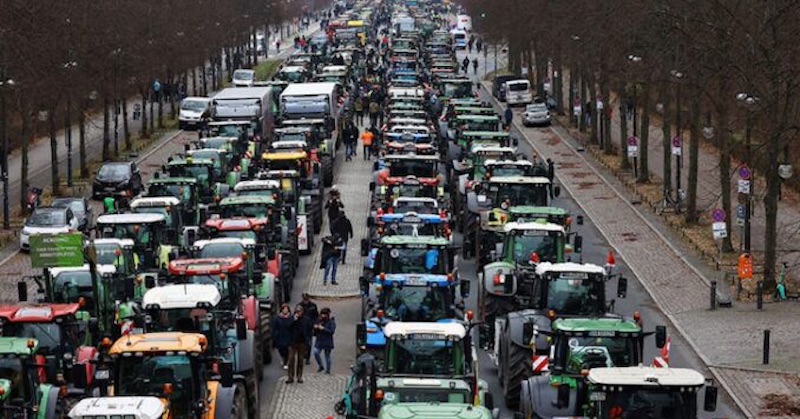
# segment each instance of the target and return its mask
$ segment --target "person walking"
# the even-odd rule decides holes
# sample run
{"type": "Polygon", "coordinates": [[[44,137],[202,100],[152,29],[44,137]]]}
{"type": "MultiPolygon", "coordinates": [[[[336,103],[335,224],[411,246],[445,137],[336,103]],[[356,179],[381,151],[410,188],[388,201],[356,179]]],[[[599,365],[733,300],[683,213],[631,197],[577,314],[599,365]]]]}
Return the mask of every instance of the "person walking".
{"type": "Polygon", "coordinates": [[[483,43],[482,37],[478,37],[476,41],[476,46],[478,54],[479,53],[482,51],[483,43]]]}
{"type": "Polygon", "coordinates": [[[319,320],[314,324],[315,345],[314,354],[318,367],[317,372],[325,371],[326,374],[331,374],[332,362],[331,353],[334,348],[334,335],[336,328],[335,319],[332,317],[330,308],[326,307],[321,310],[319,320]],[[321,356],[324,352],[325,362],[324,367],[321,356]]]}
{"type": "Polygon", "coordinates": [[[353,230],[351,222],[342,209],[338,218],[336,219],[335,224],[332,228],[334,235],[339,235],[343,242],[341,254],[341,264],[345,264],[349,239],[353,238],[353,230]]]}
{"type": "Polygon", "coordinates": [[[478,67],[479,65],[478,61],[478,57],[477,56],[473,58],[472,63],[474,74],[477,74],[478,67]]]}
{"type": "Polygon", "coordinates": [[[462,62],[462,72],[466,74],[468,71],[470,61],[468,57],[467,58],[466,56],[462,62]]]}
{"type": "Polygon", "coordinates": [[[373,91],[371,99],[369,105],[369,109],[370,125],[377,125],[380,111],[380,105],[377,99],[375,92],[373,91]]]}
{"type": "Polygon", "coordinates": [[[361,133],[361,138],[363,149],[364,156],[364,160],[371,160],[372,150],[374,139],[374,135],[371,129],[375,127],[375,123],[372,123],[370,130],[366,130],[361,133]]]}
{"type": "Polygon", "coordinates": [[[303,306],[297,305],[292,320],[292,342],[289,348],[288,377],[286,381],[287,384],[293,383],[296,379],[298,383],[303,383],[303,377],[304,359],[309,349],[308,343],[312,337],[312,332],[313,324],[308,317],[304,316],[303,306]]]}
{"type": "Polygon", "coordinates": [[[547,167],[547,178],[551,181],[548,185],[549,193],[551,199],[555,198],[554,197],[554,189],[553,185],[554,179],[554,163],[552,159],[548,158],[546,159],[547,167]]]}
{"type": "Polygon", "coordinates": [[[510,105],[509,104],[504,112],[504,123],[505,127],[510,129],[511,125],[513,121],[513,112],[510,105]]]}
{"type": "Polygon", "coordinates": [[[468,41],[468,52],[471,53],[472,53],[473,47],[475,40],[475,39],[474,35],[470,35],[470,37],[468,41]]]}
{"type": "MultiPolygon", "coordinates": [[[[303,308],[304,316],[309,318],[310,322],[312,325],[316,323],[319,316],[319,311],[317,305],[310,299],[310,295],[307,293],[302,293],[302,299],[299,305],[303,308]]],[[[310,360],[312,343],[312,339],[310,336],[307,343],[309,349],[305,355],[305,365],[310,365],[310,360]]]]}
{"type": "MultiPolygon", "coordinates": [[[[345,147],[346,161],[350,161],[355,153],[355,148],[357,144],[358,135],[359,135],[358,129],[352,121],[348,121],[344,131],[344,139],[345,147]]],[[[356,104],[360,103],[360,101],[356,100],[356,104]]]]}
{"type": "Polygon", "coordinates": [[[337,217],[338,218],[340,212],[344,207],[339,194],[338,189],[335,184],[331,189],[329,198],[326,202],[324,207],[327,211],[328,219],[331,226],[337,217]]]}
{"type": "Polygon", "coordinates": [[[364,102],[362,96],[359,95],[355,98],[354,103],[355,118],[355,122],[360,125],[363,125],[364,111],[364,102]]]}
{"type": "Polygon", "coordinates": [[[292,343],[292,314],[290,306],[285,303],[281,305],[280,311],[273,321],[272,328],[273,347],[278,350],[282,361],[282,367],[284,370],[288,370],[289,348],[292,343]]]}
{"type": "Polygon", "coordinates": [[[322,239],[323,246],[322,251],[321,264],[320,268],[324,270],[324,276],[323,285],[327,285],[328,279],[330,277],[332,285],[337,285],[336,276],[342,244],[341,238],[336,234],[329,236],[322,239]]]}

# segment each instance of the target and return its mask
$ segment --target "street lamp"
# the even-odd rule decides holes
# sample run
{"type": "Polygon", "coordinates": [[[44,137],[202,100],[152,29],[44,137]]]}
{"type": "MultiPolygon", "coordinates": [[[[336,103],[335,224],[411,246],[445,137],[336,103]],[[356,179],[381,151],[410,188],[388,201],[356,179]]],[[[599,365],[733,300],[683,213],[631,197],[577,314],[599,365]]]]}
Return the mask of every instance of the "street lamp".
{"type": "MultiPolygon", "coordinates": [[[[634,81],[633,88],[632,100],[633,104],[632,108],[633,114],[633,137],[637,137],[637,113],[636,102],[637,90],[636,92],[637,87],[634,81]]],[[[632,63],[639,63],[644,59],[640,56],[631,54],[626,57],[632,63]]]]}
{"type": "MultiPolygon", "coordinates": [[[[745,146],[747,159],[750,158],[752,151],[751,141],[754,109],[759,101],[759,97],[746,92],[736,93],[736,100],[747,109],[747,118],[745,134],[745,146]]],[[[752,186],[754,186],[752,170],[749,171],[749,180],[751,187],[746,196],[743,232],[743,252],[749,254],[751,250],[751,222],[750,218],[752,213],[752,186]]]]}
{"type": "Polygon", "coordinates": [[[9,139],[7,133],[6,95],[5,92],[14,88],[16,85],[15,80],[7,78],[5,66],[0,67],[0,123],[2,123],[2,129],[1,131],[3,147],[2,170],[3,192],[3,229],[10,229],[9,190],[8,162],[9,148],[9,139]]]}

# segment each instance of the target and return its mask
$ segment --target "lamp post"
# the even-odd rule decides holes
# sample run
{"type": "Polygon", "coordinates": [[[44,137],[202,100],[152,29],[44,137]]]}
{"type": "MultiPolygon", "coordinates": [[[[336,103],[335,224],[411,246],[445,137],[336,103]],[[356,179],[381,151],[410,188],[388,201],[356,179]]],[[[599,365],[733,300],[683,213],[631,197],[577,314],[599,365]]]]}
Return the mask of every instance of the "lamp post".
{"type": "MultiPolygon", "coordinates": [[[[637,92],[637,85],[634,81],[633,88],[632,100],[633,116],[633,137],[637,137],[637,108],[636,104],[637,92]]],[[[626,58],[632,63],[638,63],[642,61],[642,58],[643,57],[631,54],[626,58]]]]}
{"type": "Polygon", "coordinates": [[[676,191],[675,189],[676,197],[675,202],[680,206],[682,198],[681,184],[682,178],[681,173],[683,156],[682,158],[682,136],[681,113],[681,81],[685,76],[683,72],[676,70],[671,70],[670,73],[671,77],[676,80],[676,125],[677,133],[673,142],[673,155],[675,155],[676,171],[676,191]]]}
{"type": "Polygon", "coordinates": [[[6,95],[6,91],[15,88],[15,81],[7,76],[6,70],[5,66],[0,66],[0,123],[2,126],[0,133],[2,136],[3,151],[2,164],[3,200],[3,229],[10,229],[9,191],[8,161],[9,139],[7,133],[6,95]]]}
{"type": "MultiPolygon", "coordinates": [[[[745,152],[748,160],[752,154],[752,146],[751,141],[754,110],[760,99],[756,96],[745,92],[736,94],[736,100],[746,108],[747,112],[747,117],[745,133],[745,152]]],[[[751,228],[752,200],[753,191],[752,188],[754,186],[752,170],[748,170],[749,176],[745,180],[749,181],[751,186],[749,191],[746,195],[743,233],[743,253],[751,253],[751,228]]],[[[743,173],[740,168],[740,175],[743,173]]]]}
{"type": "MultiPolygon", "coordinates": [[[[67,82],[65,110],[65,118],[64,122],[66,146],[67,146],[67,183],[68,187],[73,187],[72,158],[72,140],[71,117],[71,93],[70,91],[72,70],[78,67],[77,61],[71,60],[64,64],[64,68],[67,73],[67,82]]],[[[70,49],[68,56],[72,57],[72,52],[70,49]]]]}

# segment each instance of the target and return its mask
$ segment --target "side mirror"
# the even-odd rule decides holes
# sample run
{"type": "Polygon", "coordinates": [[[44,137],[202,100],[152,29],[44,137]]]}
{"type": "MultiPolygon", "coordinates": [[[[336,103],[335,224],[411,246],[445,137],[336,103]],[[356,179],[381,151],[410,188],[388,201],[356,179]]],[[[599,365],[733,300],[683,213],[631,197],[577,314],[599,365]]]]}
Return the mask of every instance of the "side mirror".
{"type": "Polygon", "coordinates": [[[246,340],[247,336],[247,328],[246,321],[244,317],[238,317],[235,322],[236,324],[236,330],[237,340],[241,341],[246,340]]]}
{"type": "Polygon", "coordinates": [[[362,295],[367,296],[369,292],[369,281],[368,277],[364,276],[360,276],[362,277],[359,277],[359,287],[362,294],[362,295]]]}
{"type": "Polygon", "coordinates": [[[460,294],[463,300],[469,298],[470,292],[471,283],[470,279],[465,278],[460,281],[460,294]]]}
{"type": "Polygon", "coordinates": [[[360,347],[366,346],[366,323],[360,323],[356,325],[356,344],[357,348],[362,348],[360,347]]]}
{"type": "Polygon", "coordinates": [[[187,246],[191,247],[193,245],[197,238],[197,231],[193,229],[187,231],[187,246]]]}
{"type": "Polygon", "coordinates": [[[369,189],[370,191],[374,191],[376,186],[376,183],[373,181],[369,183],[369,189]]]}
{"type": "Polygon", "coordinates": [[[276,250],[273,248],[269,248],[266,253],[267,259],[270,260],[274,260],[276,257],[276,250]]]}
{"type": "Polygon", "coordinates": [[[557,185],[555,186],[554,187],[554,195],[555,197],[559,197],[561,193],[561,187],[557,185]]]}
{"type": "Polygon", "coordinates": [[[375,225],[375,221],[374,217],[370,216],[367,219],[367,225],[369,229],[375,225]]]}
{"type": "Polygon", "coordinates": [[[530,342],[535,338],[534,334],[535,330],[534,326],[535,324],[534,322],[528,321],[523,324],[523,342],[525,343],[530,342]]]}
{"type": "Polygon", "coordinates": [[[362,257],[364,257],[368,256],[369,248],[369,240],[365,238],[362,238],[360,242],[360,253],[362,257]]]}
{"type": "Polygon", "coordinates": [[[716,410],[718,394],[718,387],[711,385],[705,388],[704,399],[704,411],[710,412],[716,410]]]}
{"type": "Polygon", "coordinates": [[[135,290],[135,281],[127,280],[128,281],[123,281],[124,283],[123,288],[124,286],[124,296],[132,300],[134,298],[135,290]]]}
{"type": "Polygon", "coordinates": [[[618,280],[617,295],[618,298],[626,298],[627,294],[627,278],[619,276],[618,280]]]}
{"type": "Polygon", "coordinates": [[[557,406],[555,407],[561,408],[565,408],[569,406],[570,400],[570,386],[566,384],[563,384],[558,386],[557,406]]]}
{"type": "Polygon", "coordinates": [[[498,408],[493,408],[491,412],[492,412],[492,418],[495,419],[499,419],[500,415],[500,409],[498,408]]]}
{"type": "Polygon", "coordinates": [[[155,279],[156,278],[150,277],[146,277],[145,280],[145,288],[150,289],[155,287],[156,286],[155,279]]]}
{"type": "Polygon", "coordinates": [[[17,284],[18,295],[18,299],[20,302],[24,302],[28,300],[28,293],[27,286],[26,282],[20,280],[17,284]]]}
{"type": "Polygon", "coordinates": [[[655,332],[656,348],[662,348],[665,346],[667,338],[667,331],[665,326],[661,325],[655,327],[655,332]]]}
{"type": "Polygon", "coordinates": [[[576,253],[582,253],[582,236],[576,235],[574,239],[573,246],[573,251],[576,253]]]}
{"type": "Polygon", "coordinates": [[[320,166],[318,164],[314,164],[316,165],[313,165],[313,173],[315,174],[319,174],[320,172],[320,166]]]}
{"type": "Polygon", "coordinates": [[[377,162],[376,160],[373,164],[373,169],[371,170],[376,171],[380,168],[379,167],[378,160],[377,162]]]}
{"type": "Polygon", "coordinates": [[[231,362],[220,362],[218,366],[220,375],[220,384],[225,388],[229,388],[233,386],[233,366],[231,362]]]}
{"type": "Polygon", "coordinates": [[[584,216],[582,215],[577,215],[576,220],[577,218],[577,225],[583,225],[584,223],[584,216]]]}

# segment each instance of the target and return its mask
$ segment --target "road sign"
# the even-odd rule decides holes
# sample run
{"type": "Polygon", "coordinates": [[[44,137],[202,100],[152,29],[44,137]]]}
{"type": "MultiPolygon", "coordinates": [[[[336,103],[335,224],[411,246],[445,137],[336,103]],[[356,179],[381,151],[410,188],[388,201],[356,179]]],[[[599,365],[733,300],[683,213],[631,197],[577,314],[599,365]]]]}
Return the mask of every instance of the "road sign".
{"type": "Polygon", "coordinates": [[[715,240],[723,239],[727,237],[726,222],[713,222],[712,225],[712,233],[715,240]]]}
{"type": "Polygon", "coordinates": [[[582,112],[582,107],[581,100],[578,98],[574,100],[573,105],[573,111],[576,115],[580,115],[582,112]]]}
{"type": "Polygon", "coordinates": [[[64,233],[66,234],[48,235],[34,235],[30,237],[30,248],[31,264],[32,268],[36,269],[48,267],[76,267],[83,266],[84,262],[83,247],[84,245],[82,233],[64,233]]]}
{"type": "Polygon", "coordinates": [[[629,136],[627,142],[628,146],[638,146],[638,138],[634,136],[631,136],[630,138],[629,136]]]}
{"type": "Polygon", "coordinates": [[[726,215],[724,210],[719,208],[713,209],[711,214],[714,221],[715,222],[724,222],[726,218],[726,215]]]}
{"type": "Polygon", "coordinates": [[[682,153],[682,141],[681,137],[676,135],[672,138],[671,143],[672,145],[671,154],[675,156],[680,156],[682,153]]]}
{"type": "Polygon", "coordinates": [[[135,104],[134,105],[134,111],[139,112],[140,112],[142,108],[141,109],[141,104],[137,103],[135,104]]]}
{"type": "Polygon", "coordinates": [[[737,183],[738,187],[738,191],[739,193],[748,194],[750,193],[750,186],[751,182],[748,180],[743,179],[739,179],[737,183]]]}
{"type": "Polygon", "coordinates": [[[739,168],[738,173],[740,178],[745,180],[749,180],[752,174],[752,173],[747,165],[744,165],[739,168]]]}
{"type": "Polygon", "coordinates": [[[745,221],[746,215],[746,206],[741,204],[740,203],[737,207],[736,211],[737,225],[742,226],[743,226],[745,221]]]}
{"type": "Polygon", "coordinates": [[[639,152],[638,147],[637,145],[628,145],[627,149],[628,155],[628,157],[632,157],[634,158],[639,156],[639,152]]]}

